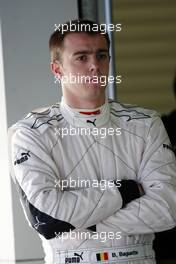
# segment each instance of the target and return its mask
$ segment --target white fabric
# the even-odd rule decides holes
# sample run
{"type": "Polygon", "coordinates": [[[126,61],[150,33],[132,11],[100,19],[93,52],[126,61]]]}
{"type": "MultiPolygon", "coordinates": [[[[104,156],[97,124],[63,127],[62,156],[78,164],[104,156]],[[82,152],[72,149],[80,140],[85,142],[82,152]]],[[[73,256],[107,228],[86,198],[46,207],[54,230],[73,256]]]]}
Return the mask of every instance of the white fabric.
{"type": "MultiPolygon", "coordinates": [[[[12,162],[20,160],[21,154],[30,151],[28,159],[13,167],[14,176],[27,196],[29,202],[41,211],[55,218],[73,224],[77,238],[73,239],[69,238],[62,240],[58,237],[48,240],[42,237],[47,263],[55,264],[55,250],[88,249],[95,248],[100,249],[112,247],[120,247],[138,244],[147,244],[152,243],[154,237],[153,233],[169,229],[175,226],[176,212],[176,167],[175,156],[169,148],[163,146],[163,144],[170,145],[169,140],[162,123],[157,113],[153,111],[114,102],[106,102],[99,115],[91,116],[82,115],[73,110],[63,102],[31,114],[10,128],[11,142],[10,140],[12,162]],[[71,179],[78,183],[82,180],[96,181],[100,182],[104,180],[108,181],[126,179],[132,179],[141,183],[146,195],[129,203],[126,207],[122,209],[122,199],[117,187],[107,187],[104,191],[101,185],[95,188],[68,187],[62,190],[58,183],[66,179],[71,179]],[[108,135],[103,138],[101,134],[62,136],[60,133],[62,128],[86,128],[95,129],[95,124],[97,128],[116,129],[121,128],[121,135],[108,135]],[[94,233],[86,229],[95,224],[99,235],[103,231],[109,234],[121,234],[121,238],[109,238],[103,241],[99,238],[93,239],[94,233]],[[85,239],[77,235],[83,232],[88,232],[93,238],[85,239]]],[[[154,259],[135,261],[129,263],[155,263],[154,259]]]]}

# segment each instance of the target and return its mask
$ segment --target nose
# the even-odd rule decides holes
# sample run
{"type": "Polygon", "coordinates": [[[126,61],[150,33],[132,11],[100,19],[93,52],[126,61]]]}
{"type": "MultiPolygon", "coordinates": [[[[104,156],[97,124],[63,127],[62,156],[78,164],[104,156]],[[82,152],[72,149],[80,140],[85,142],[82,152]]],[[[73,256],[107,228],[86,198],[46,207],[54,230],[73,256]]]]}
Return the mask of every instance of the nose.
{"type": "Polygon", "coordinates": [[[98,73],[99,71],[99,62],[97,58],[95,57],[97,56],[93,56],[90,61],[90,64],[89,71],[93,73],[98,73]]]}

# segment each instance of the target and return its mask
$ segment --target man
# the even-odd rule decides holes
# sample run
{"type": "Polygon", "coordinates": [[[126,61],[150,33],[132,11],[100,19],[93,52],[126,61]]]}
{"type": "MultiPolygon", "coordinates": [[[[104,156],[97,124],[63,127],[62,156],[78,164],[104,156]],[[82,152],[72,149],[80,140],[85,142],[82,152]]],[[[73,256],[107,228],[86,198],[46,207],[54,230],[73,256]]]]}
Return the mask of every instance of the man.
{"type": "Polygon", "coordinates": [[[113,78],[108,79],[109,61],[109,41],[108,34],[102,34],[100,26],[95,31],[95,24],[90,21],[80,21],[76,20],[60,26],[50,37],[51,69],[57,79],[61,80],[63,96],[61,103],[57,104],[45,109],[31,112],[26,118],[20,121],[11,128],[9,133],[11,149],[12,173],[17,186],[20,192],[24,210],[30,225],[38,231],[42,240],[46,256],[45,260],[47,264],[52,263],[156,263],[152,247],[154,232],[169,229],[175,226],[176,212],[176,166],[174,154],[169,147],[170,142],[161,121],[156,112],[107,100],[105,94],[106,84],[113,78]],[[73,33],[72,25],[76,26],[73,33]],[[102,83],[102,77],[107,80],[102,83]],[[86,26],[80,29],[80,25],[86,26]]]}

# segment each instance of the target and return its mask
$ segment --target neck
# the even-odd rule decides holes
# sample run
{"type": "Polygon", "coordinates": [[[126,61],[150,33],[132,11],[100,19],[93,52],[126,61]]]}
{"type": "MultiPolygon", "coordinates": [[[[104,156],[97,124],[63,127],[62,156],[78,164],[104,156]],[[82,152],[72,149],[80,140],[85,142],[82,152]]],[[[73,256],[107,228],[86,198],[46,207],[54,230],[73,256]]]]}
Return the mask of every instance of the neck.
{"type": "Polygon", "coordinates": [[[63,93],[63,96],[65,103],[71,107],[71,108],[84,109],[95,109],[101,106],[105,103],[105,97],[92,100],[85,99],[85,100],[83,99],[79,100],[79,98],[75,98],[73,99],[72,97],[70,101],[69,99],[71,98],[66,97],[63,93]]]}

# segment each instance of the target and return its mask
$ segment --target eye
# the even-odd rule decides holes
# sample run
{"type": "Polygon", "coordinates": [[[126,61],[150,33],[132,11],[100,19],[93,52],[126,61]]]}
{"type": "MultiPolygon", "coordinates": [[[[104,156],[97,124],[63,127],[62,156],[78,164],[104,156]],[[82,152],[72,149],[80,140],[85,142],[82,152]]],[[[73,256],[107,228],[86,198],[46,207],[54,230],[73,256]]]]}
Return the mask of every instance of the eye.
{"type": "Polygon", "coordinates": [[[87,61],[87,55],[82,55],[78,57],[77,60],[80,61],[84,62],[87,61]]]}
{"type": "Polygon", "coordinates": [[[108,54],[106,53],[98,53],[97,55],[97,59],[100,60],[104,60],[108,58],[108,54]]]}

